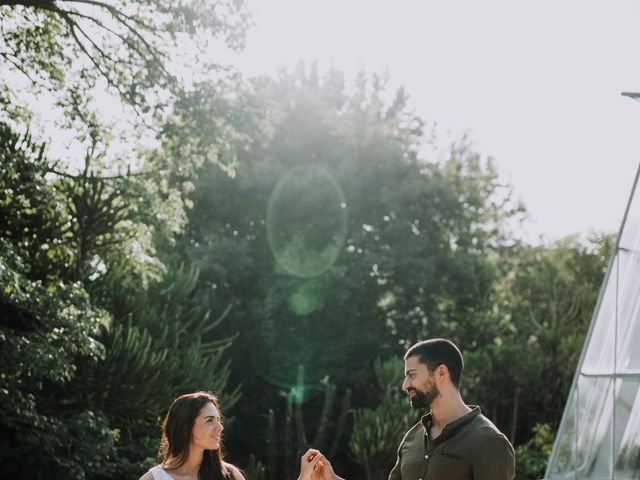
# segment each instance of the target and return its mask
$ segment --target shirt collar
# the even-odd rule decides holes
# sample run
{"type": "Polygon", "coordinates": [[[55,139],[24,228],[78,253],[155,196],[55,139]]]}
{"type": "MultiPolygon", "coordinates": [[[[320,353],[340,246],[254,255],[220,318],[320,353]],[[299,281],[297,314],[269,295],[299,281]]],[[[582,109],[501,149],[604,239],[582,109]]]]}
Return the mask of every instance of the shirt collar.
{"type": "MultiPolygon", "coordinates": [[[[456,430],[460,427],[469,423],[477,416],[481,413],[480,407],[476,405],[467,405],[472,410],[461,417],[446,425],[441,433],[436,440],[440,440],[448,437],[456,430]]],[[[428,433],[431,427],[432,419],[431,412],[420,418],[426,435],[428,433]]]]}

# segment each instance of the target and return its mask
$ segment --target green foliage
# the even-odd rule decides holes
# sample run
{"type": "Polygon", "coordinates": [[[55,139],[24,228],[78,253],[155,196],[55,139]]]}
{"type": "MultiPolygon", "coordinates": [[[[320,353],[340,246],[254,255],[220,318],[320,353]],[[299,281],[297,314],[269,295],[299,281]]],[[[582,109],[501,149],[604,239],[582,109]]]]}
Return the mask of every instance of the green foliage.
{"type": "Polygon", "coordinates": [[[552,449],[554,440],[554,432],[550,425],[546,424],[536,424],[533,429],[533,435],[529,441],[517,447],[516,452],[517,465],[516,480],[538,480],[543,478],[552,449]]]}
{"type": "Polygon", "coordinates": [[[415,412],[412,412],[399,388],[403,379],[403,363],[398,359],[383,361],[377,359],[374,364],[374,369],[381,400],[374,409],[362,408],[356,410],[354,416],[353,431],[350,438],[349,447],[357,463],[364,467],[366,480],[384,478],[395,464],[397,447],[404,434],[416,417],[415,412]]]}
{"type": "MultiPolygon", "coordinates": [[[[360,355],[346,344],[374,345],[381,330],[392,334],[380,347],[396,352],[400,341],[405,343],[427,333],[451,331],[476,298],[487,298],[492,272],[486,254],[501,237],[481,226],[505,209],[497,205],[485,205],[498,187],[493,170],[465,145],[456,146],[455,155],[442,165],[424,164],[415,157],[422,124],[404,111],[402,95],[386,110],[380,99],[383,88],[377,80],[377,91],[369,95],[364,87],[350,97],[337,72],[330,72],[319,86],[317,78],[289,74],[276,82],[265,80],[255,84],[269,109],[271,139],[255,141],[239,151],[239,166],[235,181],[214,167],[203,164],[188,200],[195,206],[189,211],[189,240],[183,245],[187,256],[203,263],[202,279],[220,288],[215,293],[240,299],[242,307],[236,311],[246,336],[263,332],[265,345],[274,351],[270,338],[299,346],[303,329],[317,321],[324,327],[313,335],[325,336],[331,345],[332,355],[325,356],[334,366],[344,364],[346,351],[354,352],[355,369],[366,368],[368,355],[360,355]],[[274,187],[282,177],[299,166],[320,164],[344,190],[349,221],[344,246],[333,266],[312,280],[294,279],[275,266],[264,235],[265,210],[274,187]],[[302,321],[289,307],[298,305],[309,321],[302,321]],[[333,333],[344,328],[348,331],[338,337],[333,333]]],[[[295,377],[295,366],[301,363],[289,347],[282,344],[274,350],[287,356],[289,384],[295,377]]],[[[314,223],[323,222],[327,204],[319,203],[306,214],[314,223]]],[[[198,95],[178,118],[201,106],[198,95]]],[[[201,142],[199,126],[194,139],[183,139],[184,145],[201,142]]],[[[312,350],[322,339],[316,337],[303,347],[312,350]]],[[[342,375],[329,369],[314,376],[319,379],[327,373],[342,375]]],[[[315,249],[297,245],[296,250],[311,252],[315,249]]],[[[172,132],[178,123],[174,120],[167,129],[172,132]]],[[[263,348],[256,348],[251,355],[261,355],[263,348]]],[[[256,362],[266,366],[264,359],[254,358],[256,362]]],[[[193,118],[209,118],[201,112],[193,118]]],[[[173,137],[167,138],[168,145],[174,145],[173,137]]],[[[308,374],[315,367],[305,364],[308,374]]]]}
{"type": "MultiPolygon", "coordinates": [[[[130,292],[128,297],[120,299],[121,306],[113,311],[113,320],[108,328],[104,329],[100,338],[106,349],[105,359],[90,369],[89,373],[73,385],[99,406],[121,432],[122,441],[116,445],[114,471],[125,478],[138,475],[149,467],[148,460],[157,451],[159,418],[174,397],[180,394],[200,390],[212,391],[218,395],[224,412],[232,409],[239,397],[238,387],[229,391],[226,387],[230,372],[229,364],[222,361],[222,355],[232,339],[215,333],[225,315],[213,320],[206,296],[195,290],[197,270],[182,267],[170,268],[161,282],[150,285],[148,289],[130,292]]],[[[229,417],[225,422],[228,429],[234,422],[229,417]]]]}
{"type": "Polygon", "coordinates": [[[35,146],[28,135],[16,135],[6,124],[0,124],[0,153],[2,173],[0,180],[1,227],[0,250],[0,395],[4,405],[0,419],[4,472],[21,479],[28,470],[30,477],[103,478],[139,476],[149,465],[159,442],[158,427],[161,415],[175,395],[200,389],[217,392],[226,410],[238,400],[238,390],[225,391],[230,368],[221,358],[232,337],[215,333],[230,307],[217,319],[212,318],[213,305],[206,291],[197,290],[198,269],[191,267],[166,268],[156,252],[156,241],[169,244],[174,219],[167,212],[174,211],[148,177],[132,175],[101,176],[88,155],[84,171],[78,175],[58,174],[39,146],[35,146]]]}
{"type": "Polygon", "coordinates": [[[0,239],[0,317],[2,321],[0,325],[0,400],[3,406],[0,422],[2,434],[2,461],[6,475],[21,478],[25,468],[32,472],[35,478],[45,478],[45,474],[81,478],[108,469],[107,455],[112,449],[119,433],[108,424],[102,412],[82,401],[77,392],[65,390],[80,373],[79,362],[96,365],[105,355],[104,346],[96,340],[99,327],[109,320],[107,314],[92,306],[86,293],[79,284],[64,283],[53,279],[32,281],[26,277],[22,260],[6,241],[0,239]]]}
{"type": "MultiPolygon", "coordinates": [[[[214,303],[234,302],[229,318],[240,337],[228,350],[233,366],[231,381],[238,384],[252,378],[250,389],[263,392],[259,406],[246,394],[238,405],[238,431],[247,431],[271,409],[278,412],[282,400],[279,394],[295,385],[298,365],[304,365],[306,390],[304,410],[318,410],[320,380],[329,375],[339,391],[352,388],[355,407],[375,409],[377,394],[371,359],[400,356],[408,344],[426,336],[449,336],[463,345],[476,345],[476,324],[490,311],[493,285],[501,273],[498,259],[512,244],[507,226],[523,214],[520,206],[511,202],[509,189],[502,186],[491,163],[473,150],[467,138],[453,144],[444,160],[429,163],[417,155],[424,138],[424,123],[407,110],[405,92],[399,91],[391,104],[386,104],[384,78],[360,76],[354,87],[347,87],[339,71],[330,70],[321,79],[313,69],[305,75],[303,67],[296,73],[282,73],[278,79],[257,79],[245,83],[235,95],[211,96],[217,84],[203,85],[177,103],[162,132],[162,147],[150,157],[156,164],[179,165],[169,183],[175,188],[189,181],[189,190],[183,190],[188,223],[184,236],[178,237],[174,254],[199,268],[199,286],[212,292],[214,303]],[[268,238],[269,202],[281,179],[318,167],[340,187],[346,212],[346,236],[336,229],[327,188],[315,203],[313,195],[299,196],[312,190],[312,180],[307,188],[289,189],[285,219],[301,224],[300,236],[286,229],[271,234],[283,234],[275,254],[294,250],[298,259],[323,251],[327,238],[344,242],[313,277],[293,275],[277,261],[268,238]],[[220,169],[210,150],[230,152],[234,169],[220,169]],[[224,112],[224,121],[211,121],[224,112]],[[321,237],[306,232],[322,232],[321,237]],[[227,132],[233,132],[227,145],[227,132]]],[[[266,433],[248,439],[229,433],[230,450],[265,452],[266,433]]],[[[337,463],[354,467],[344,444],[338,451],[337,463]]]]}
{"type": "Polygon", "coordinates": [[[69,240],[71,224],[65,214],[63,198],[55,189],[51,188],[46,178],[49,166],[48,161],[44,156],[44,145],[36,144],[29,133],[21,135],[15,133],[5,122],[0,122],[0,232],[3,238],[10,242],[25,261],[23,266],[30,279],[43,279],[50,275],[56,275],[69,266],[71,255],[63,246],[69,240]]]}
{"type": "Polygon", "coordinates": [[[524,214],[490,162],[474,151],[467,137],[455,142],[439,160],[419,156],[426,139],[425,122],[410,112],[403,89],[388,103],[384,77],[359,75],[353,87],[334,69],[319,77],[316,67],[248,81],[229,74],[217,80],[197,81],[186,92],[170,71],[169,47],[196,43],[202,33],[239,47],[248,16],[243,2],[164,2],[0,2],[2,38],[1,66],[31,78],[36,92],[64,90],[57,103],[86,150],[84,169],[73,175],[46,157],[46,149],[29,134],[24,99],[3,80],[0,91],[3,121],[0,125],[0,373],[2,462],[8,473],[20,478],[26,464],[33,477],[128,478],[140,475],[153,461],[160,417],[175,394],[207,388],[221,395],[223,411],[233,408],[234,423],[227,422],[228,450],[246,464],[251,478],[277,477],[282,464],[288,478],[295,472],[290,459],[309,443],[327,450],[340,471],[355,469],[344,441],[351,398],[345,393],[339,415],[334,394],[353,390],[355,427],[348,447],[369,478],[385,476],[413,413],[400,399],[401,367],[374,358],[399,358],[406,346],[423,337],[448,336],[465,348],[464,396],[477,404],[520,446],[522,475],[536,475],[542,466],[548,431],[534,425],[557,423],[602,274],[609,238],[594,239],[585,246],[570,239],[550,246],[526,247],[513,240],[508,228],[524,214]],[[141,115],[168,100],[157,149],[113,162],[110,134],[93,110],[92,89],[104,82],[141,115]],[[333,187],[314,195],[313,181],[298,173],[319,170],[333,187]],[[271,200],[282,178],[295,180],[280,202],[271,200]],[[276,429],[275,412],[283,408],[283,392],[288,392],[283,427],[276,429]],[[267,212],[270,203],[281,210],[274,216],[267,212]],[[144,166],[132,173],[130,163],[144,166]]]}
{"type": "Polygon", "coordinates": [[[246,468],[243,470],[244,476],[246,480],[264,480],[265,478],[266,469],[262,463],[256,459],[255,455],[251,454],[246,468]]]}
{"type": "Polygon", "coordinates": [[[286,394],[286,408],[284,414],[284,426],[279,433],[276,429],[276,416],[274,410],[269,409],[267,442],[268,448],[268,475],[270,479],[293,477],[300,458],[307,449],[312,447],[320,450],[330,457],[334,456],[343,438],[348,417],[351,412],[351,390],[347,389],[342,399],[341,406],[334,425],[330,418],[336,418],[334,414],[334,405],[336,393],[336,386],[326,377],[320,382],[324,390],[323,400],[319,409],[320,413],[317,417],[316,432],[313,438],[307,436],[307,425],[310,421],[304,419],[303,402],[307,393],[307,387],[304,381],[304,368],[301,364],[298,368],[298,376],[296,385],[286,394]],[[281,442],[278,438],[278,433],[284,437],[281,442]],[[276,455],[276,449],[280,454],[276,455]]]}
{"type": "Polygon", "coordinates": [[[210,307],[204,298],[194,287],[197,271],[180,268],[170,270],[161,283],[154,285],[145,292],[138,292],[130,297],[121,310],[128,311],[125,317],[119,317],[123,312],[116,312],[111,326],[104,331],[102,338],[108,353],[92,378],[93,382],[83,387],[87,392],[106,394],[103,406],[125,424],[145,419],[155,421],[158,413],[157,407],[164,404],[179,392],[184,393],[197,390],[220,392],[221,402],[225,409],[231,408],[238,398],[237,392],[222,393],[229,375],[228,365],[221,363],[221,354],[231,341],[231,337],[220,337],[212,333],[224,318],[212,319],[210,307]]]}
{"type": "Polygon", "coordinates": [[[2,236],[0,242],[0,397],[3,405],[0,421],[2,436],[2,461],[6,475],[22,478],[26,470],[35,478],[55,476],[82,478],[109,470],[108,456],[118,437],[118,431],[111,427],[101,411],[83,400],[80,392],[66,389],[82,372],[80,365],[97,365],[106,355],[104,346],[98,339],[100,330],[110,322],[109,314],[94,304],[82,284],[57,276],[71,257],[65,249],[69,228],[67,219],[59,205],[60,195],[45,179],[47,165],[40,148],[35,148],[28,136],[17,136],[2,123],[0,127],[0,156],[1,162],[0,191],[2,236]]]}
{"type": "Polygon", "coordinates": [[[504,257],[504,275],[494,283],[491,298],[491,309],[483,316],[477,318],[477,333],[475,342],[466,356],[467,369],[463,385],[469,397],[487,407],[488,414],[501,425],[512,441],[518,441],[520,430],[531,432],[536,423],[556,424],[561,414],[588,326],[611,246],[611,237],[593,237],[586,246],[569,237],[546,247],[520,246],[504,257]]]}
{"type": "Polygon", "coordinates": [[[236,169],[249,150],[252,144],[261,143],[267,140],[272,125],[266,120],[268,116],[268,106],[264,104],[265,99],[261,97],[240,76],[230,75],[221,80],[197,83],[192,90],[180,94],[173,105],[172,111],[161,129],[162,148],[150,154],[153,166],[171,170],[173,184],[180,186],[180,190],[187,194],[188,205],[193,207],[192,196],[198,176],[206,171],[205,165],[215,164],[231,177],[235,177],[236,169]]]}
{"type": "Polygon", "coordinates": [[[629,443],[621,448],[616,461],[615,466],[616,471],[619,470],[625,472],[637,472],[640,468],[640,448],[629,443]]]}
{"type": "Polygon", "coordinates": [[[2,32],[0,39],[3,45],[0,62],[24,75],[37,88],[51,91],[69,89],[69,101],[75,92],[86,92],[92,89],[98,81],[104,82],[128,104],[146,110],[150,105],[149,98],[163,89],[174,90],[179,85],[175,75],[170,72],[167,65],[172,59],[171,49],[193,40],[190,50],[202,52],[203,39],[219,39],[232,48],[242,47],[249,16],[243,1],[227,0],[213,2],[194,0],[179,3],[162,0],[139,2],[124,1],[108,2],[89,0],[41,1],[1,1],[0,5],[2,32]]]}

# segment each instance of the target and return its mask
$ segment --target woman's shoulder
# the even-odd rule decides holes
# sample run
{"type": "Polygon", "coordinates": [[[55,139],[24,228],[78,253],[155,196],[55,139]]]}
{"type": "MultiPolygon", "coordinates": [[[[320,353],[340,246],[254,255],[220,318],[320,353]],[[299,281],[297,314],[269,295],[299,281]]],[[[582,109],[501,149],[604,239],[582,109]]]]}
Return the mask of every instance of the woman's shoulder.
{"type": "Polygon", "coordinates": [[[144,475],[141,476],[139,480],[154,480],[153,473],[152,475],[151,471],[147,471],[144,475]]]}
{"type": "Polygon", "coordinates": [[[166,472],[159,464],[153,467],[143,475],[141,476],[139,480],[153,480],[162,479],[160,480],[172,479],[172,477],[168,474],[166,472]]]}
{"type": "Polygon", "coordinates": [[[245,480],[245,478],[243,474],[240,469],[230,463],[224,462],[224,464],[229,471],[231,472],[232,478],[234,480],[245,480]]]}

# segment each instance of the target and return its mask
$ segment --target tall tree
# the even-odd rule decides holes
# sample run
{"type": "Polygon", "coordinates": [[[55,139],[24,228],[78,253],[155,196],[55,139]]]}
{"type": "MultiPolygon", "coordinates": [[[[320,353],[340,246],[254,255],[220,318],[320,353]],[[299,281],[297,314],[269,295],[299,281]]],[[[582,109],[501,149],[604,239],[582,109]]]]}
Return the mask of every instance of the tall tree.
{"type": "MultiPolygon", "coordinates": [[[[295,385],[299,364],[304,366],[307,384],[300,398],[312,408],[319,406],[319,380],[328,375],[339,391],[354,388],[354,406],[372,406],[376,397],[372,360],[401,354],[405,345],[427,334],[472,337],[467,313],[486,306],[497,269],[489,260],[507,241],[503,224],[520,210],[509,202],[489,161],[482,159],[464,140],[454,145],[443,162],[428,162],[418,155],[426,126],[407,109],[405,92],[399,91],[393,102],[385,103],[385,79],[361,75],[352,89],[347,87],[340,72],[333,70],[321,78],[312,66],[309,72],[283,73],[277,80],[255,79],[244,92],[229,97],[230,114],[224,117],[235,126],[233,141],[214,144],[209,112],[220,106],[209,101],[205,84],[179,102],[164,129],[160,154],[197,166],[192,173],[193,192],[186,194],[188,225],[176,249],[201,269],[200,282],[222,300],[232,299],[235,305],[228,319],[240,336],[229,351],[236,381],[251,379],[238,411],[242,430],[254,427],[269,408],[281,412],[284,399],[280,394],[295,385]],[[233,177],[205,159],[211,154],[232,153],[237,160],[233,177]],[[258,111],[257,123],[234,111],[236,105],[239,112],[258,111]],[[252,391],[261,391],[261,402],[253,401],[252,391]]],[[[259,451],[266,436],[259,434],[250,438],[231,436],[232,450],[259,451]]]]}
{"type": "Polygon", "coordinates": [[[0,273],[0,339],[2,353],[0,394],[6,406],[0,419],[3,442],[3,470],[17,478],[54,476],[80,478],[117,478],[139,475],[151,461],[158,444],[157,430],[160,416],[175,395],[199,389],[215,390],[229,409],[238,400],[237,389],[225,389],[230,367],[221,361],[221,354],[230,342],[230,334],[219,334],[225,311],[216,319],[207,290],[196,290],[198,271],[193,265],[167,265],[157,255],[156,242],[168,243],[180,226],[180,201],[167,198],[148,175],[101,175],[98,160],[87,156],[85,169],[79,175],[57,174],[42,147],[26,135],[17,134],[0,122],[0,273]]]}
{"type": "Polygon", "coordinates": [[[3,472],[16,478],[44,478],[48,475],[72,476],[82,479],[90,470],[103,471],[117,435],[102,412],[86,403],[77,406],[75,394],[51,395],[78,375],[78,362],[94,365],[106,357],[104,346],[95,339],[109,320],[108,314],[93,303],[81,284],[73,282],[63,273],[72,262],[73,254],[64,247],[70,236],[70,222],[64,211],[64,198],[45,179],[48,164],[41,147],[33,142],[28,135],[17,135],[0,122],[0,224],[0,304],[1,382],[0,395],[3,405],[1,418],[3,472]]]}
{"type": "Polygon", "coordinates": [[[512,250],[509,256],[503,258],[503,275],[492,286],[491,307],[483,317],[478,317],[478,347],[469,350],[468,359],[471,382],[466,386],[470,395],[487,407],[489,414],[501,424],[511,440],[518,443],[529,440],[536,424],[547,424],[554,428],[559,421],[602,280],[611,244],[611,236],[595,236],[584,243],[575,238],[569,237],[549,245],[530,246],[524,245],[512,250]]]}

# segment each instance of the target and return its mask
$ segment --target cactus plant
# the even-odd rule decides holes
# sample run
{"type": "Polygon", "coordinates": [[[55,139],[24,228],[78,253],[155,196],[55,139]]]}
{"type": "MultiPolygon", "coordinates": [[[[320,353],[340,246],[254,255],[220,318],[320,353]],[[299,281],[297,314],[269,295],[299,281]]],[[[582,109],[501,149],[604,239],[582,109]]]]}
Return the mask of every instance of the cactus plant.
{"type": "Polygon", "coordinates": [[[381,403],[374,409],[363,408],[355,410],[354,417],[354,425],[349,444],[350,449],[356,462],[364,467],[366,480],[385,478],[393,466],[398,445],[405,431],[415,420],[416,415],[403,400],[399,386],[402,382],[402,362],[396,359],[384,361],[378,360],[373,364],[377,383],[381,391],[381,403]]]}
{"type": "Polygon", "coordinates": [[[343,397],[333,435],[328,434],[332,425],[331,419],[336,395],[336,386],[329,382],[329,376],[320,381],[324,391],[324,396],[317,427],[312,443],[308,442],[307,428],[304,417],[303,400],[305,388],[304,379],[304,368],[301,364],[298,368],[296,385],[286,393],[286,406],[284,414],[284,438],[282,442],[283,451],[281,455],[277,456],[276,423],[276,414],[271,408],[268,415],[268,427],[267,450],[268,460],[267,473],[270,480],[282,478],[294,478],[294,474],[299,458],[305,450],[312,446],[326,452],[331,457],[336,453],[340,440],[344,434],[351,406],[351,390],[347,389],[343,397]],[[277,461],[283,462],[280,466],[277,461]],[[332,440],[330,444],[328,438],[332,440]],[[281,476],[277,475],[282,472],[281,476]]]}

